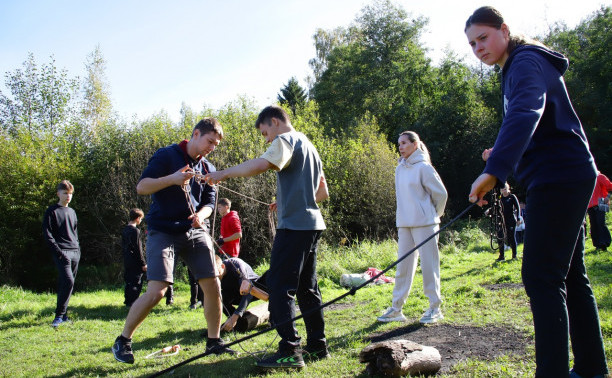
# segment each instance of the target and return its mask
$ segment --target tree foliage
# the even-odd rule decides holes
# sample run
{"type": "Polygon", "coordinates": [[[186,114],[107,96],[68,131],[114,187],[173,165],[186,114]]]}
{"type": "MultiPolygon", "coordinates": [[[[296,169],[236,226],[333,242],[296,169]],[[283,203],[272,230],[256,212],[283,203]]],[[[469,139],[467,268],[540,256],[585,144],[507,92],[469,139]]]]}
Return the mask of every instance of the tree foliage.
{"type": "Polygon", "coordinates": [[[340,133],[350,130],[367,112],[376,118],[383,133],[391,140],[397,135],[397,131],[415,122],[422,99],[431,79],[431,70],[423,48],[418,40],[426,21],[420,18],[408,21],[407,12],[388,1],[381,0],[365,7],[357,18],[354,25],[345,31],[343,37],[338,37],[339,31],[317,34],[321,38],[327,37],[334,38],[325,43],[317,42],[316,47],[322,46],[330,50],[317,51],[318,56],[328,54],[316,60],[323,68],[323,73],[315,73],[319,78],[313,86],[314,99],[319,103],[322,121],[329,131],[340,133]]]}
{"type": "Polygon", "coordinates": [[[281,105],[285,105],[289,107],[293,116],[295,116],[298,109],[303,107],[307,100],[307,95],[305,91],[299,84],[296,78],[292,77],[284,87],[280,89],[281,93],[277,97],[278,101],[281,105]]]}
{"type": "Polygon", "coordinates": [[[82,111],[83,121],[91,132],[93,137],[97,136],[99,130],[105,122],[109,121],[112,111],[112,105],[110,97],[110,90],[106,75],[106,62],[99,46],[96,46],[95,50],[87,57],[86,68],[87,75],[82,87],[83,95],[83,100],[82,111]]]}
{"type": "Polygon", "coordinates": [[[612,154],[612,56],[612,6],[603,6],[579,24],[575,29],[568,29],[564,24],[556,24],[544,40],[546,44],[565,54],[570,61],[570,66],[565,76],[568,90],[576,111],[585,129],[593,153],[599,169],[608,175],[612,173],[612,162],[610,158],[612,154]]]}
{"type": "MultiPolygon", "coordinates": [[[[410,18],[404,10],[384,0],[378,0],[363,9],[351,27],[317,31],[314,37],[317,54],[310,62],[314,74],[311,88],[314,98],[293,108],[289,98],[303,98],[293,77],[281,93],[295,129],[306,134],[321,154],[331,197],[321,204],[328,230],[323,235],[324,243],[385,238],[395,233],[394,169],[397,163],[396,141],[400,131],[415,130],[429,148],[433,164],[450,192],[446,213],[451,216],[465,207],[470,183],[482,169],[481,151],[494,143],[501,120],[499,69],[467,65],[450,51],[439,66],[431,66],[419,39],[427,20],[410,18]]],[[[76,187],[72,205],[79,216],[79,234],[83,255],[77,286],[121,282],[120,230],[131,207],[150,208],[150,196],[137,196],[135,187],[146,164],[158,148],[190,138],[193,126],[205,115],[218,118],[226,135],[209,159],[219,170],[262,155],[267,146],[253,125],[259,110],[251,99],[240,97],[218,109],[193,110],[183,103],[179,122],[175,122],[163,111],[142,120],[124,121],[113,114],[102,54],[98,47],[87,59],[84,78],[71,77],[53,61],[39,66],[31,53],[21,67],[5,75],[6,92],[0,92],[0,203],[0,276],[4,281],[45,290],[55,285],[53,264],[41,237],[41,218],[46,207],[56,202],[55,185],[62,179],[70,179],[76,187]]],[[[558,25],[545,42],[567,54],[572,64],[565,80],[577,111],[584,124],[601,171],[609,169],[611,89],[610,41],[611,11],[606,6],[573,30],[558,25]]],[[[267,204],[275,200],[276,178],[272,171],[255,177],[229,180],[219,185],[219,195],[231,199],[243,222],[242,258],[254,264],[268,258],[273,235],[267,204]]],[[[215,212],[213,235],[218,235],[220,220],[215,212]]]]}

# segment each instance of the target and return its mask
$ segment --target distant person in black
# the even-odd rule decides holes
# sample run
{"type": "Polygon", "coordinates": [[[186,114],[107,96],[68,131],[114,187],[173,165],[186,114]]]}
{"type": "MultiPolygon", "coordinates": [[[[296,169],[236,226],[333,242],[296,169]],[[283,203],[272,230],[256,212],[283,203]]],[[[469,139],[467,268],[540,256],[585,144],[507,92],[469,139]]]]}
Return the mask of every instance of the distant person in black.
{"type": "Polygon", "coordinates": [[[125,284],[124,303],[129,308],[135,300],[140,296],[143,284],[143,276],[147,269],[146,262],[143,253],[142,244],[138,227],[144,217],[144,213],[141,209],[135,208],[130,210],[129,215],[129,223],[122,228],[122,247],[124,263],[124,276],[125,284]]]}
{"type": "Polygon", "coordinates": [[[503,225],[505,232],[505,242],[499,242],[499,254],[498,261],[503,261],[505,258],[504,254],[505,250],[505,245],[508,245],[512,251],[512,257],[514,260],[517,256],[517,245],[515,233],[516,224],[520,216],[520,207],[519,202],[516,196],[510,192],[510,187],[507,182],[501,190],[501,203],[503,218],[503,225]]]}
{"type": "Polygon", "coordinates": [[[80,249],[77,230],[77,217],[75,211],[68,206],[74,193],[74,186],[67,180],[63,180],[57,186],[58,203],[51,206],[46,210],[43,220],[43,236],[51,252],[58,271],[57,305],[55,312],[55,317],[51,325],[56,328],[63,323],[68,322],[67,309],[72,293],[80,259],[80,249]]]}

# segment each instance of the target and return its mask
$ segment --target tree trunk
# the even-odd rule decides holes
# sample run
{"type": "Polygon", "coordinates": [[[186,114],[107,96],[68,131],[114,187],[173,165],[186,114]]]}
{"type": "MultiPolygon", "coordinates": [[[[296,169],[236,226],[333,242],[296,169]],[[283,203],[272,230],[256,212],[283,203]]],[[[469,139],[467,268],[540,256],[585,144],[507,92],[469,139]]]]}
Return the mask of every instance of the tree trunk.
{"type": "Polygon", "coordinates": [[[437,349],[433,347],[425,346],[406,340],[390,340],[372,344],[363,349],[360,353],[360,362],[368,363],[366,370],[371,375],[380,374],[389,376],[422,375],[436,374],[441,367],[441,356],[437,349]]]}
{"type": "Polygon", "coordinates": [[[253,329],[259,325],[264,323],[268,321],[269,319],[268,303],[264,302],[245,311],[243,315],[237,322],[235,327],[236,331],[241,332],[246,332],[253,329]]]}

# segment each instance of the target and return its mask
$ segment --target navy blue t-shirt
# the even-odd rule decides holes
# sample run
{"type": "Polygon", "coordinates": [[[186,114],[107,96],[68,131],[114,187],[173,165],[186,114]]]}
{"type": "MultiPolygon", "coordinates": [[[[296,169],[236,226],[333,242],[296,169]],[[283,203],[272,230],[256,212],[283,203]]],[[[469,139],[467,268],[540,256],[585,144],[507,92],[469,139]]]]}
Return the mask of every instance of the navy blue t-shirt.
{"type": "MultiPolygon", "coordinates": [[[[148,229],[169,233],[181,233],[190,230],[192,221],[188,219],[191,214],[188,205],[185,193],[181,186],[173,185],[152,194],[152,204],[145,218],[148,229]]],[[[188,164],[195,172],[204,174],[216,171],[215,167],[204,158],[197,161],[182,151],[177,143],[169,146],[158,149],[150,159],[140,178],[159,178],[172,174],[188,164]]],[[[192,178],[189,183],[191,188],[189,195],[196,212],[206,206],[211,207],[214,212],[216,191],[214,187],[199,182],[192,178]]],[[[209,220],[205,219],[205,225],[209,228],[209,220]]]]}

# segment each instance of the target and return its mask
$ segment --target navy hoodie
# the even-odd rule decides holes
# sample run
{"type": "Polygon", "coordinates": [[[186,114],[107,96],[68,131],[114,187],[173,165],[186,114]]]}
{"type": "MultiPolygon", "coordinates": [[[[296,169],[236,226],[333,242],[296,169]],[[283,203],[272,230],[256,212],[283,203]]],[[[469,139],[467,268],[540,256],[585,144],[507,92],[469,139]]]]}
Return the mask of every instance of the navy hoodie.
{"type": "Polygon", "coordinates": [[[494,175],[500,184],[506,182],[509,172],[514,171],[515,178],[529,188],[542,184],[573,182],[596,178],[596,169],[584,131],[571,103],[563,78],[569,64],[567,59],[561,54],[543,47],[531,45],[524,45],[516,48],[509,56],[502,71],[503,121],[491,154],[486,164],[484,172],[494,175]]]}

